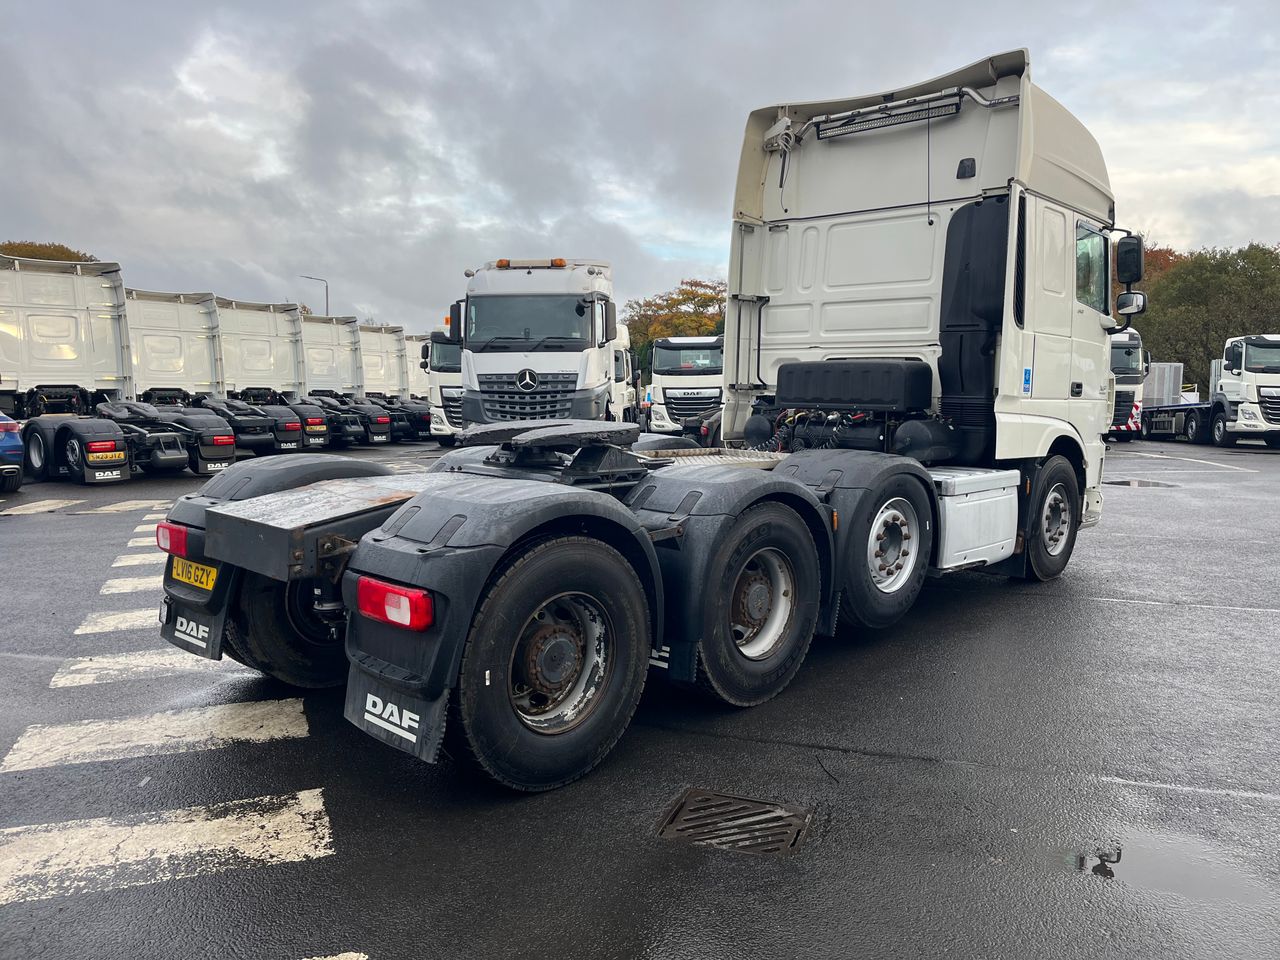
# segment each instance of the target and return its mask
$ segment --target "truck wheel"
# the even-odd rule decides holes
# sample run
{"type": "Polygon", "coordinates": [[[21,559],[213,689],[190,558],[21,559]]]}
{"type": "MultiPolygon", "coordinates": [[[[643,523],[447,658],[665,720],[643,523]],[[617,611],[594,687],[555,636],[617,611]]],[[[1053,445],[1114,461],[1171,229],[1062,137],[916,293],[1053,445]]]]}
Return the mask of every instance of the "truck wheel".
{"type": "Polygon", "coordinates": [[[1264,437],[1264,441],[1267,447],[1271,449],[1280,449],[1280,435],[1276,435],[1268,435],[1264,437]]]}
{"type": "Polygon", "coordinates": [[[73,434],[69,433],[65,437],[63,443],[63,453],[70,477],[74,481],[81,484],[85,483],[85,453],[83,444],[78,437],[73,434]]]}
{"type": "Polygon", "coordinates": [[[762,503],[743,512],[735,521],[720,549],[708,565],[714,579],[707,586],[704,620],[697,658],[698,685],[713,697],[735,706],[754,706],[779,694],[794,677],[805,657],[816,627],[821,573],[817,549],[802,519],[791,509],[778,503],[762,503]]]}
{"type": "Polygon", "coordinates": [[[456,442],[456,437],[453,435],[442,435],[437,438],[439,446],[449,448],[454,446],[456,442]]]}
{"type": "Polygon", "coordinates": [[[1226,448],[1234,446],[1237,439],[1227,428],[1228,422],[1224,411],[1220,411],[1214,415],[1212,422],[1212,440],[1215,446],[1226,448]]]}
{"type": "Polygon", "coordinates": [[[1151,422],[1149,418],[1144,416],[1140,422],[1140,439],[1144,440],[1149,440],[1151,437],[1151,422]]]}
{"type": "Polygon", "coordinates": [[[926,576],[934,538],[930,501],[922,485],[914,477],[900,475],[891,477],[868,495],[861,515],[855,519],[848,541],[847,570],[841,604],[842,615],[866,628],[878,629],[890,626],[906,614],[919,594],[926,576]]]}
{"type": "Polygon", "coordinates": [[[12,493],[17,492],[21,488],[23,481],[23,475],[21,469],[16,472],[0,477],[0,492],[7,493],[12,493]]]}
{"type": "Polygon", "coordinates": [[[584,776],[609,753],[628,725],[642,694],[651,646],[649,613],[644,590],[633,568],[616,550],[600,541],[582,537],[565,537],[538,543],[502,569],[484,595],[467,640],[447,731],[452,756],[510,788],[528,792],[552,789],[584,776]]]}
{"type": "Polygon", "coordinates": [[[26,442],[26,463],[33,480],[37,482],[42,482],[49,479],[50,469],[48,451],[44,437],[38,429],[33,427],[27,431],[26,442]]]}
{"type": "Polygon", "coordinates": [[[233,659],[293,686],[308,688],[332,687],[341,684],[347,678],[348,664],[341,638],[311,607],[312,583],[307,580],[284,582],[246,571],[225,627],[233,659]]]}
{"type": "Polygon", "coordinates": [[[1183,435],[1187,442],[1195,444],[1201,442],[1201,432],[1200,419],[1198,414],[1194,412],[1190,412],[1185,415],[1183,429],[1183,435]]]}
{"type": "Polygon", "coordinates": [[[1029,535],[1025,541],[1029,561],[1024,579],[1036,581],[1047,581],[1057,578],[1066,567],[1072,554],[1079,525],[1081,505],[1078,482],[1074,468],[1063,456],[1053,456],[1043,465],[1036,476],[1029,505],[1029,535]]]}

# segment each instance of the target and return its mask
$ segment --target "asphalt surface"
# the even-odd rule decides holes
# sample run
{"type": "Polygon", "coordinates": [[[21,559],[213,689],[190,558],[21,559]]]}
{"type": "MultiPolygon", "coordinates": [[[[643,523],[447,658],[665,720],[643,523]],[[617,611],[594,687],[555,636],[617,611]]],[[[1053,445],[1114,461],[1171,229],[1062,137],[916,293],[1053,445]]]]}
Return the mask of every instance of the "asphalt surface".
{"type": "MultiPolygon", "coordinates": [[[[0,502],[0,957],[477,957],[1280,957],[1280,673],[1276,571],[1280,566],[1280,454],[1248,445],[1233,450],[1137,442],[1111,450],[1103,524],[1082,534],[1064,578],[1038,587],[970,574],[931,581],[913,613],[893,630],[817,640],[798,678],[780,698],[747,712],[718,708],[672,691],[654,670],[636,721],[610,758],[590,777],[553,793],[525,798],[478,787],[446,763],[430,767],[369,739],[342,719],[340,693],[297,694],[239,667],[171,656],[147,616],[159,603],[159,564],[118,560],[150,553],[148,524],[198,479],[146,479],[110,488],[34,484],[0,502]],[[659,827],[689,787],[797,806],[810,813],[805,837],[788,857],[753,856],[660,838],[659,827]]],[[[416,468],[431,444],[359,453],[416,468]]]]}

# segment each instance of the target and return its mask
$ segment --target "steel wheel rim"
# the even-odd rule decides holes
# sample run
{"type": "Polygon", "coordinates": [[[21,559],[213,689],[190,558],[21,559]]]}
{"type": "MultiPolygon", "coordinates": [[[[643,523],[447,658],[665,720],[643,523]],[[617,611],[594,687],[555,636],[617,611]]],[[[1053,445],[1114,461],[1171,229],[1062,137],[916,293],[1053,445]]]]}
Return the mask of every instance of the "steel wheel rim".
{"type": "Polygon", "coordinates": [[[919,535],[920,529],[918,517],[912,504],[904,498],[896,497],[882,505],[872,522],[867,545],[866,562],[873,584],[881,593],[892,594],[903,588],[911,579],[919,558],[915,547],[920,541],[919,535]]]}
{"type": "Polygon", "coordinates": [[[1213,429],[1215,441],[1221,441],[1225,435],[1225,421],[1220,417],[1214,419],[1213,429]]]}
{"type": "Polygon", "coordinates": [[[287,621],[297,634],[308,643],[315,646],[332,646],[339,638],[338,631],[330,628],[335,625],[327,621],[313,607],[316,579],[290,581],[286,584],[285,597],[285,612],[287,621]]]}
{"type": "Polygon", "coordinates": [[[1198,421],[1193,413],[1187,417],[1184,427],[1184,432],[1186,437],[1193,440],[1197,432],[1198,421]]]}
{"type": "Polygon", "coordinates": [[[34,471],[38,471],[43,468],[45,461],[44,441],[42,436],[37,432],[31,433],[31,441],[28,447],[28,456],[34,471]]]}
{"type": "Polygon", "coordinates": [[[796,589],[794,573],[786,555],[772,547],[756,551],[741,567],[731,592],[730,631],[739,653],[748,659],[758,661],[770,657],[783,642],[791,622],[795,605],[796,589]]]}
{"type": "Polygon", "coordinates": [[[1047,553],[1051,556],[1058,556],[1065,549],[1072,520],[1072,507],[1064,483],[1057,483],[1050,490],[1045,499],[1042,511],[1042,538],[1047,553]]]}
{"type": "Polygon", "coordinates": [[[613,664],[614,631],[604,608],[596,598],[582,592],[566,592],[549,598],[527,619],[517,635],[508,672],[508,696],[518,718],[529,729],[544,735],[560,735],[576,727],[592,713],[602,698],[613,664]]]}
{"type": "Polygon", "coordinates": [[[74,470],[80,469],[82,461],[81,450],[81,445],[77,438],[73,437],[68,439],[66,446],[66,454],[69,467],[74,470]]]}

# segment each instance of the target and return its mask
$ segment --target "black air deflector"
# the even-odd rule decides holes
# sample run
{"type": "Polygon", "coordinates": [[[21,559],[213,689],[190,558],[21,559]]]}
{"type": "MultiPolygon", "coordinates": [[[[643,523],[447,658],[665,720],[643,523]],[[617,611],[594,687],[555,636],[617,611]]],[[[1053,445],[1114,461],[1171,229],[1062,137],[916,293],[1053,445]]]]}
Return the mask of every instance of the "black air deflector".
{"type": "Polygon", "coordinates": [[[778,368],[776,405],[783,408],[818,409],[830,411],[857,410],[904,413],[929,409],[932,397],[932,371],[924,361],[904,359],[865,359],[795,362],[783,364],[778,368]]]}

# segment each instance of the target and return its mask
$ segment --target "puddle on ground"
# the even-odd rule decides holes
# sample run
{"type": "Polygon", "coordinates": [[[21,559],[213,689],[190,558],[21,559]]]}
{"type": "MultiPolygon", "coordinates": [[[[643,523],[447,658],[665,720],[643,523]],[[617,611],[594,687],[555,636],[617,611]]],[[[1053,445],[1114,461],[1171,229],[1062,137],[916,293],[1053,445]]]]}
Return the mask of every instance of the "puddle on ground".
{"type": "Polygon", "coordinates": [[[1159,481],[1140,479],[1115,479],[1113,480],[1102,480],[1104,484],[1120,486],[1137,487],[1174,488],[1179,485],[1159,481]]]}
{"type": "Polygon", "coordinates": [[[1147,889],[1173,894],[1194,901],[1228,901],[1249,905],[1265,903],[1275,898],[1275,893],[1260,879],[1238,864],[1229,853],[1198,838],[1171,834],[1137,833],[1129,836],[1124,843],[1109,849],[1098,849],[1086,855],[1077,855],[1075,863],[1077,871],[1147,889]]]}

